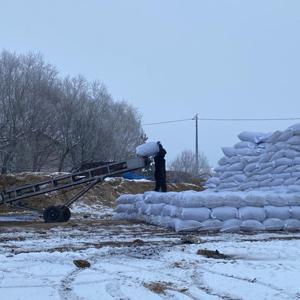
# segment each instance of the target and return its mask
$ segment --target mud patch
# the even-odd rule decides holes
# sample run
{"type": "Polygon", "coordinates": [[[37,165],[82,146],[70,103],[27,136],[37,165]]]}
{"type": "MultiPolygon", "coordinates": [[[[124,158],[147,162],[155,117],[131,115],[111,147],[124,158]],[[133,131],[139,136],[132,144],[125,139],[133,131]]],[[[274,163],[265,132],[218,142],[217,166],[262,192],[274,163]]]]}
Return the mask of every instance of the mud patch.
{"type": "Polygon", "coordinates": [[[73,263],[79,268],[89,268],[91,265],[89,261],[85,260],[73,260],[73,263]]]}
{"type": "Polygon", "coordinates": [[[161,281],[157,282],[144,283],[144,287],[148,289],[157,294],[165,294],[165,291],[168,289],[173,288],[173,284],[169,282],[159,282],[161,281]]]}
{"type": "Polygon", "coordinates": [[[197,252],[198,255],[200,255],[204,256],[208,258],[221,259],[233,259],[233,256],[229,255],[224,255],[226,254],[221,253],[217,250],[214,251],[206,249],[199,249],[197,252]]]}

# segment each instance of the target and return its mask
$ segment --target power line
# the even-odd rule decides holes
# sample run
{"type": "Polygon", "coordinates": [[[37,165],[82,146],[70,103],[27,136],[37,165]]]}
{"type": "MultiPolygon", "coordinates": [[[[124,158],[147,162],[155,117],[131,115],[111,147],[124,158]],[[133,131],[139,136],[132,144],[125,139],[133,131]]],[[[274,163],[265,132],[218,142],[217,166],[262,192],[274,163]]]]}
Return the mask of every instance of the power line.
{"type": "MultiPolygon", "coordinates": [[[[280,118],[204,118],[198,117],[198,121],[293,121],[300,120],[300,117],[280,118]]],[[[142,124],[143,126],[156,125],[170,123],[175,123],[188,121],[195,120],[195,118],[191,118],[187,119],[171,120],[158,122],[142,124]]]]}
{"type": "Polygon", "coordinates": [[[172,120],[167,121],[163,121],[159,122],[151,123],[142,124],[143,126],[154,125],[169,123],[175,123],[179,122],[190,121],[194,119],[192,118],[190,118],[188,119],[172,120]]]}
{"type": "Polygon", "coordinates": [[[296,120],[300,120],[300,118],[295,117],[289,118],[203,118],[199,117],[198,120],[203,121],[287,121],[296,120]]]}

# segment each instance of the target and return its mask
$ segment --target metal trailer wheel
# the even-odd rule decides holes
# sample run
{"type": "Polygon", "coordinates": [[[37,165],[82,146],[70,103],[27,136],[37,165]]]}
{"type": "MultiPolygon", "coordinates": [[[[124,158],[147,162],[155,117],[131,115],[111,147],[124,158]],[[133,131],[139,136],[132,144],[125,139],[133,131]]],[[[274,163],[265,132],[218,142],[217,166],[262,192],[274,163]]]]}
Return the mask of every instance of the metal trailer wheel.
{"type": "Polygon", "coordinates": [[[62,216],[62,211],[60,207],[56,206],[51,206],[47,208],[46,208],[43,214],[43,217],[46,223],[57,222],[59,222],[61,220],[62,216]]]}
{"type": "Polygon", "coordinates": [[[60,207],[61,211],[61,217],[60,221],[62,222],[66,222],[70,219],[71,215],[71,211],[70,211],[69,207],[65,206],[62,206],[60,207]]]}

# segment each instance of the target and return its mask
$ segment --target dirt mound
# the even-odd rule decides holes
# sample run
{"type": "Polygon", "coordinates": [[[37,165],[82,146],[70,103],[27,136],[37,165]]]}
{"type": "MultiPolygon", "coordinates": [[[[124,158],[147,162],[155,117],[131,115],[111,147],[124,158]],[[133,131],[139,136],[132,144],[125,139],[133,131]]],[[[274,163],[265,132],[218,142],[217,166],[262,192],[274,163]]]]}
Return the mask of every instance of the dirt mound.
{"type": "MultiPolygon", "coordinates": [[[[154,188],[154,182],[148,181],[139,181],[125,180],[122,178],[115,177],[98,184],[90,190],[90,191],[79,199],[88,205],[96,203],[108,207],[113,207],[116,198],[122,194],[134,194],[143,193],[147,191],[152,191],[154,188]]],[[[85,186],[84,185],[60,191],[56,191],[48,194],[36,196],[28,200],[22,200],[20,204],[35,208],[42,209],[48,206],[62,204],[80,191],[85,186]]],[[[19,173],[21,174],[7,175],[0,175],[0,187],[3,191],[7,187],[24,185],[46,180],[62,174],[54,173],[19,173]]],[[[168,191],[176,191],[193,190],[200,191],[204,189],[200,186],[186,183],[179,183],[175,184],[168,184],[168,191]]],[[[0,205],[0,213],[16,211],[15,207],[11,205],[0,205]]]]}

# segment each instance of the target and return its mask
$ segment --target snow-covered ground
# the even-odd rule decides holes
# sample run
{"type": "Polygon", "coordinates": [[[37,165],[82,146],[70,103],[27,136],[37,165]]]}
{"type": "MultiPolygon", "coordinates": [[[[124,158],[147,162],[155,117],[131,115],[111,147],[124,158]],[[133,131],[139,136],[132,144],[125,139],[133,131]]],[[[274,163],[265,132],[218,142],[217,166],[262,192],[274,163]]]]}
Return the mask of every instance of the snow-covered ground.
{"type": "Polygon", "coordinates": [[[0,287],[1,299],[19,299],[23,300],[46,299],[74,300],[83,299],[124,299],[256,299],[300,299],[299,275],[300,271],[300,233],[288,233],[228,234],[215,234],[193,233],[193,244],[186,243],[183,239],[186,235],[145,224],[87,218],[75,214],[74,218],[66,224],[45,224],[39,221],[5,222],[0,223],[0,287]],[[225,259],[208,258],[196,253],[202,249],[216,250],[229,256],[225,259]],[[91,265],[87,268],[76,267],[73,261],[79,259],[87,260],[91,265]]]}

